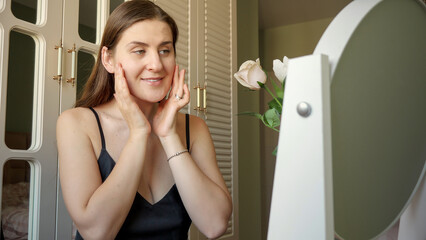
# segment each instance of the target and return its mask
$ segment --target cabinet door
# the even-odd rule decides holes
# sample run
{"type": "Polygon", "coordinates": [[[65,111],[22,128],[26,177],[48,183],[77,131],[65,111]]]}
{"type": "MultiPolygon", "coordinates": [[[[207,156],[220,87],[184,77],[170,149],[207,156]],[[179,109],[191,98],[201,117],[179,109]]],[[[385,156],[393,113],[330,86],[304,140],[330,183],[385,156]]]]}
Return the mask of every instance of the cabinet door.
{"type": "Polygon", "coordinates": [[[205,119],[211,133],[214,143],[218,164],[225,181],[233,199],[234,210],[228,225],[228,228],[222,239],[238,239],[238,199],[237,176],[237,161],[235,149],[237,149],[236,142],[236,121],[234,117],[236,114],[236,85],[232,78],[233,73],[236,69],[236,28],[236,1],[230,0],[203,0],[203,6],[198,6],[204,10],[199,12],[199,34],[198,46],[200,46],[198,59],[199,65],[199,78],[204,80],[203,103],[205,110],[205,119]]]}
{"type": "MultiPolygon", "coordinates": [[[[0,47],[1,51],[0,64],[0,139],[0,180],[5,179],[2,190],[8,189],[8,187],[22,185],[30,190],[22,195],[12,191],[2,196],[2,203],[4,207],[13,200],[16,205],[21,198],[9,199],[12,195],[28,198],[28,202],[20,207],[26,212],[27,218],[21,216],[24,229],[18,229],[18,225],[12,225],[13,230],[28,230],[28,239],[53,239],[55,235],[55,207],[56,203],[57,155],[55,140],[55,127],[59,109],[59,83],[51,78],[58,74],[57,62],[58,58],[58,51],[54,47],[59,44],[61,38],[62,6],[62,1],[43,1],[39,0],[25,1],[13,0],[9,1],[0,1],[0,47]],[[12,176],[6,178],[2,176],[12,176]]],[[[2,213],[7,213],[6,208],[2,213]]]]}
{"type": "MultiPolygon", "coordinates": [[[[205,100],[205,105],[206,122],[211,132],[216,152],[216,156],[218,164],[230,193],[233,199],[234,206],[234,210],[228,225],[228,229],[222,239],[238,239],[238,206],[237,157],[235,149],[237,149],[236,132],[236,95],[236,85],[232,77],[236,69],[236,1],[230,0],[204,0],[204,28],[202,32],[204,36],[203,45],[205,51],[198,51],[203,53],[204,65],[202,69],[206,95],[205,100]]],[[[198,60],[202,63],[202,58],[198,60]]]]}
{"type": "MultiPolygon", "coordinates": [[[[176,1],[168,0],[156,0],[155,2],[171,15],[175,20],[179,28],[179,37],[177,47],[177,63],[188,71],[186,77],[191,93],[191,100],[185,112],[204,118],[211,132],[216,151],[218,164],[233,199],[234,207],[233,215],[229,222],[228,229],[222,239],[238,239],[238,223],[237,219],[238,213],[237,162],[236,152],[232,150],[236,148],[236,122],[234,118],[236,111],[236,88],[235,81],[232,81],[232,74],[236,69],[236,27],[236,0],[180,0],[176,1]]],[[[192,225],[189,236],[191,240],[200,239],[207,239],[192,225]]]]}
{"type": "MultiPolygon", "coordinates": [[[[179,28],[179,37],[177,47],[177,63],[188,70],[186,78],[191,92],[191,100],[185,112],[204,118],[211,132],[216,151],[218,164],[233,199],[234,207],[233,215],[229,223],[228,229],[222,239],[238,239],[238,219],[237,157],[236,152],[232,149],[236,149],[236,121],[234,117],[236,112],[236,86],[231,74],[236,71],[236,0],[181,0],[177,1],[167,0],[156,0],[155,2],[171,15],[175,20],[179,28]]],[[[192,225],[190,233],[190,239],[207,239],[192,225]]]]}
{"type": "Polygon", "coordinates": [[[80,75],[82,71],[90,73],[92,67],[97,53],[98,52],[102,29],[109,14],[105,4],[108,1],[86,0],[64,0],[64,16],[63,31],[62,36],[64,48],[64,76],[61,85],[61,112],[73,107],[78,94],[77,90],[81,90],[89,75],[80,75]],[[85,59],[87,65],[83,66],[82,59],[85,59]]]}
{"type": "Polygon", "coordinates": [[[190,90],[191,99],[189,104],[180,111],[183,113],[192,113],[191,108],[194,104],[196,100],[196,96],[194,93],[194,88],[196,80],[195,75],[197,68],[196,62],[190,61],[195,54],[196,47],[191,47],[190,43],[195,43],[196,36],[191,33],[192,27],[194,20],[192,16],[196,14],[196,10],[191,7],[192,2],[197,2],[192,0],[154,0],[154,2],[169,14],[175,21],[177,25],[179,30],[179,34],[178,39],[176,46],[176,61],[180,69],[186,69],[185,78],[186,82],[190,90]]]}
{"type": "MultiPolygon", "coordinates": [[[[103,30],[109,15],[116,7],[125,0],[111,0],[107,1],[89,0],[64,0],[63,13],[63,30],[62,34],[63,44],[63,77],[60,86],[60,113],[74,106],[76,99],[78,99],[95,63],[102,35],[103,30]]],[[[75,234],[76,229],[73,227],[73,223],[65,206],[59,182],[58,180],[58,203],[57,210],[58,214],[57,223],[57,239],[71,239],[75,234]]]]}

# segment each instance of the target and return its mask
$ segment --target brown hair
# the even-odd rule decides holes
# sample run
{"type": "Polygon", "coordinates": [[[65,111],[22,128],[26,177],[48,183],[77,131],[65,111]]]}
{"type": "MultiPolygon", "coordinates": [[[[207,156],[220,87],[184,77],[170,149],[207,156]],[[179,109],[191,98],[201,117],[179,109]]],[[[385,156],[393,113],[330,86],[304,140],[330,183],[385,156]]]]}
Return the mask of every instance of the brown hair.
{"type": "Polygon", "coordinates": [[[114,88],[114,75],[108,72],[103,66],[101,58],[102,47],[105,46],[110,50],[114,49],[124,31],[136,22],[153,19],[163,21],[169,25],[172,32],[173,40],[173,47],[176,54],[175,46],[178,36],[178,29],[174,20],[163,10],[158,6],[152,2],[147,0],[131,0],[123,3],[116,8],[111,14],[106,24],[96,62],[85,86],[83,90],[82,97],[75,102],[75,107],[93,107],[107,102],[111,100],[115,91],[114,88]]]}

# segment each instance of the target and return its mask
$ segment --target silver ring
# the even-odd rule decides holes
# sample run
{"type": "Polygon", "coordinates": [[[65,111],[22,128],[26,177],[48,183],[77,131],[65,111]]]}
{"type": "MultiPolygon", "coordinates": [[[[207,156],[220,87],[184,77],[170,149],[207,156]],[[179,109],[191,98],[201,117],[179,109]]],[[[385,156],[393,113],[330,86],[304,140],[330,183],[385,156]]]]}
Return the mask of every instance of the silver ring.
{"type": "Polygon", "coordinates": [[[181,100],[183,97],[178,96],[178,94],[175,94],[175,99],[177,100],[181,100]]]}

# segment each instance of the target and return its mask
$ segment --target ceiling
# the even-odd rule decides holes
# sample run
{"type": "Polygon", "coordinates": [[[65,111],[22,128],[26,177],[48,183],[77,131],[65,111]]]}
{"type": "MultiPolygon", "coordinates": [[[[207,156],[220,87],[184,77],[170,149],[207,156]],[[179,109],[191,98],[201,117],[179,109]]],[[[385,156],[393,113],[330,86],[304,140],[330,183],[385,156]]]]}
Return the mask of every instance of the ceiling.
{"type": "Polygon", "coordinates": [[[262,29],[294,24],[302,22],[316,20],[324,18],[335,17],[346,5],[353,0],[277,0],[259,0],[259,28],[262,29]]]}

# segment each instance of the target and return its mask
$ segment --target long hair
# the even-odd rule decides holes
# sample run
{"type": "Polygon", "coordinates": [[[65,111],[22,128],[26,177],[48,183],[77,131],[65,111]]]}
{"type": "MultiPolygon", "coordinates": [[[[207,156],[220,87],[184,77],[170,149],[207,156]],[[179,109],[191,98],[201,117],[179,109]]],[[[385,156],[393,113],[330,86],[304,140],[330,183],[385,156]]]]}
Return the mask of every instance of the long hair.
{"type": "Polygon", "coordinates": [[[133,0],[122,3],[114,10],[109,17],[105,27],[96,62],[85,86],[84,87],[81,98],[76,101],[75,107],[93,107],[107,102],[111,100],[115,91],[114,88],[114,75],[108,72],[104,67],[102,63],[102,47],[105,46],[110,50],[114,49],[119,41],[124,31],[135,23],[141,21],[154,19],[162,21],[168,24],[172,32],[173,42],[173,47],[176,55],[176,50],[175,46],[178,38],[178,29],[174,20],[163,10],[158,6],[152,2],[147,0],[133,0]]]}

